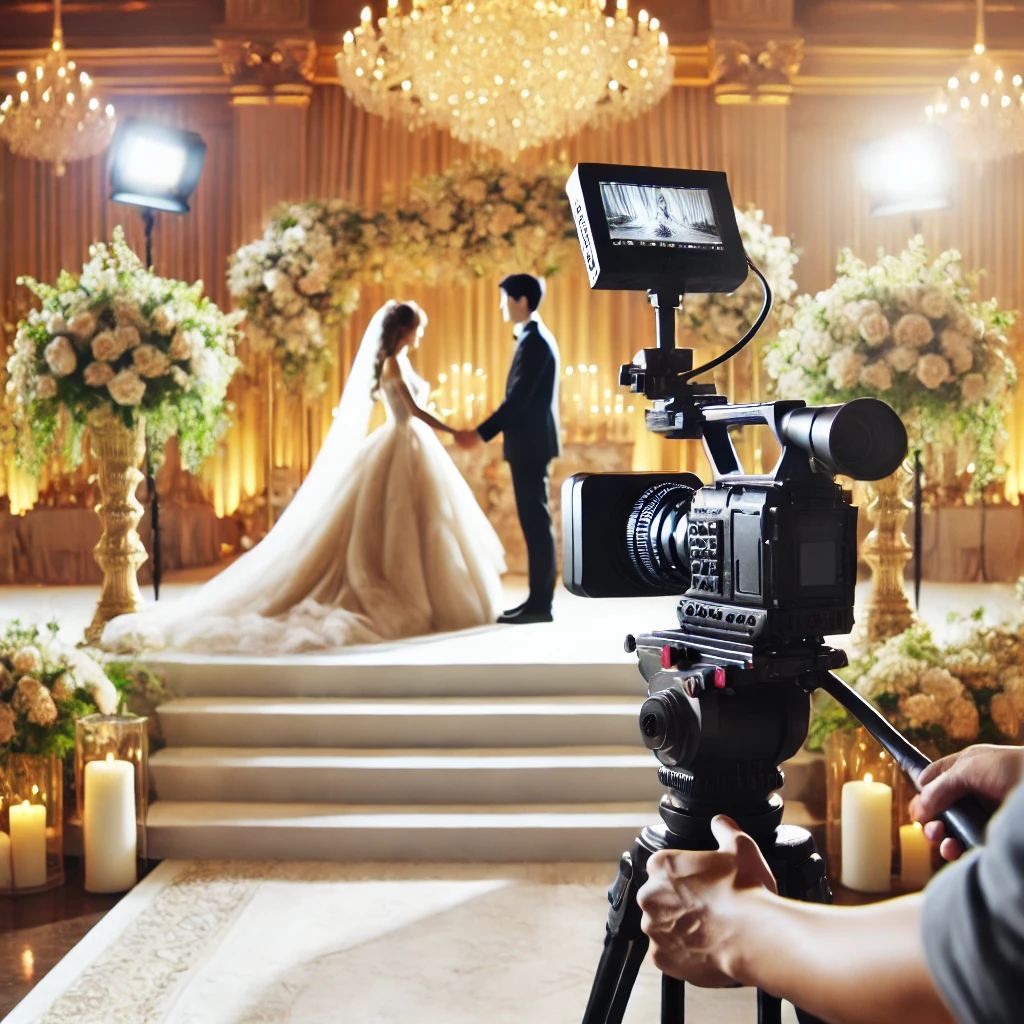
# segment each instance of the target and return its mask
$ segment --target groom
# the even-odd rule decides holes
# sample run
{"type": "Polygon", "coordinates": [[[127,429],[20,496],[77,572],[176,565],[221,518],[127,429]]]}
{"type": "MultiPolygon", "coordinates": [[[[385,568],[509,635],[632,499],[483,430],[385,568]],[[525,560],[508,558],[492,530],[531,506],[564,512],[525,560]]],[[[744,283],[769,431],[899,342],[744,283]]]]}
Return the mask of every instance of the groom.
{"type": "Polygon", "coordinates": [[[550,509],[549,464],[560,452],[559,395],[559,353],[556,340],[543,323],[537,311],[544,294],[543,282],[528,274],[513,274],[500,282],[502,319],[512,322],[517,345],[508,376],[504,403],[475,430],[459,431],[455,440],[465,448],[489,441],[501,432],[504,436],[504,456],[510,467],[518,514],[527,547],[529,567],[529,595],[525,603],[499,616],[500,623],[525,624],[552,621],[552,603],[556,577],[556,556],[550,509]]]}

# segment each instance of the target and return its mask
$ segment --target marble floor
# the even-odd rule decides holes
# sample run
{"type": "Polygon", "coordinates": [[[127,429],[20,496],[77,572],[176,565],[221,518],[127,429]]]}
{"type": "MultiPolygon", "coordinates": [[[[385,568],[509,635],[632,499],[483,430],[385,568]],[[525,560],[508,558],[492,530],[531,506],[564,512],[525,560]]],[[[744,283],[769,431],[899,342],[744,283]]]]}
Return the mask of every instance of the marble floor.
{"type": "MultiPolygon", "coordinates": [[[[603,941],[607,883],[615,866],[584,864],[444,868],[439,866],[252,862],[165,862],[115,908],[7,1018],[8,1024],[334,1024],[341,1021],[382,1024],[415,1019],[420,1024],[565,1024],[581,1017],[603,941]]],[[[757,1019],[752,990],[688,991],[688,1021],[742,1024],[757,1019]]],[[[659,1020],[660,974],[645,962],[624,1020],[629,1024],[659,1020]]]]}

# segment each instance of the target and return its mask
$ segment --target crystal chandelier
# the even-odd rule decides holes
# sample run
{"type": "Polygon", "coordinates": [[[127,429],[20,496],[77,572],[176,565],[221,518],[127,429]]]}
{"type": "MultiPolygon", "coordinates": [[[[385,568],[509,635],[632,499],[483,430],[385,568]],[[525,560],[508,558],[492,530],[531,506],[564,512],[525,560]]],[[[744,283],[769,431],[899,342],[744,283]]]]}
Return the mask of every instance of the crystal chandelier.
{"type": "Polygon", "coordinates": [[[674,68],[666,34],[660,31],[658,20],[640,10],[635,23],[628,13],[628,0],[615,0],[615,15],[605,14],[605,0],[388,0],[387,14],[374,24],[370,7],[363,8],[359,26],[345,34],[343,50],[336,57],[340,81],[353,101],[374,114],[404,121],[412,127],[432,125],[448,130],[457,140],[493,147],[514,160],[524,149],[571,136],[585,126],[630,120],[657,104],[671,87],[674,68]]]}
{"type": "Polygon", "coordinates": [[[984,0],[977,0],[976,41],[973,54],[965,65],[958,69],[934,102],[924,109],[929,121],[946,126],[955,138],[959,148],[977,162],[996,160],[1021,152],[1024,148],[1024,80],[1020,74],[1011,76],[986,52],[984,28],[984,0]]]}
{"type": "Polygon", "coordinates": [[[63,41],[60,0],[55,0],[53,39],[45,59],[29,73],[21,71],[16,75],[20,90],[17,96],[8,95],[0,106],[0,136],[16,155],[54,163],[56,176],[63,176],[67,162],[84,159],[102,152],[109,144],[115,126],[113,105],[101,106],[100,99],[91,95],[93,82],[85,71],[77,71],[75,62],[67,59],[63,41]]]}

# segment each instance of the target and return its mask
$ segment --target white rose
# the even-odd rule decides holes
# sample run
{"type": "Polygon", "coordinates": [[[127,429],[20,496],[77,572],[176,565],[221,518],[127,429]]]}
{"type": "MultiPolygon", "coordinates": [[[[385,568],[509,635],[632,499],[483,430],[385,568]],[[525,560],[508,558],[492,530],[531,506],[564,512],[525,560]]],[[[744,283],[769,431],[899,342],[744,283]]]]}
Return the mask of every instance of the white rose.
{"type": "Polygon", "coordinates": [[[38,673],[42,671],[43,667],[42,654],[38,647],[34,645],[25,645],[14,654],[13,667],[18,676],[28,673],[38,673]]]}
{"type": "Polygon", "coordinates": [[[928,353],[921,357],[917,364],[916,375],[920,382],[930,389],[935,389],[950,379],[950,365],[944,357],[934,353],[928,353]]]}
{"type": "Polygon", "coordinates": [[[192,389],[192,378],[181,366],[172,366],[170,372],[172,379],[177,386],[187,392],[192,389]]]}
{"type": "Polygon", "coordinates": [[[44,351],[45,359],[49,367],[55,376],[64,377],[73,373],[77,366],[77,356],[71,343],[65,336],[58,336],[48,343],[44,351]]]}
{"type": "Polygon", "coordinates": [[[898,372],[909,372],[915,367],[918,359],[918,355],[916,350],[903,346],[899,346],[890,350],[885,357],[894,370],[898,372]]]}
{"type": "Polygon", "coordinates": [[[119,326],[124,325],[144,326],[144,320],[139,303],[125,296],[116,296],[114,302],[115,318],[119,326]]]}
{"type": "Polygon", "coordinates": [[[188,359],[191,355],[191,346],[189,341],[184,332],[179,329],[175,334],[168,349],[168,353],[171,358],[175,360],[183,360],[188,359]]]}
{"type": "Polygon", "coordinates": [[[110,362],[115,361],[126,351],[119,342],[114,332],[109,330],[105,330],[95,335],[91,343],[91,351],[95,359],[110,362]]]}
{"type": "Polygon", "coordinates": [[[890,326],[888,319],[880,313],[872,313],[860,319],[859,328],[859,335],[869,347],[877,347],[884,343],[889,334],[890,326]]]}
{"type": "Polygon", "coordinates": [[[985,380],[982,374],[978,373],[969,373],[963,379],[960,384],[962,398],[965,405],[973,405],[979,403],[984,396],[986,388],[985,380]]]}
{"type": "Polygon", "coordinates": [[[132,325],[122,325],[115,328],[114,334],[119,346],[122,346],[122,352],[137,347],[141,342],[141,337],[137,328],[132,325]]]}
{"type": "Polygon", "coordinates": [[[921,290],[917,285],[900,288],[897,294],[897,304],[902,312],[915,312],[920,308],[921,294],[921,290]]]}
{"type": "Polygon", "coordinates": [[[69,329],[64,317],[61,313],[57,312],[50,314],[46,321],[46,325],[47,331],[51,334],[62,334],[68,331],[69,329]]]}
{"type": "Polygon", "coordinates": [[[171,306],[165,304],[155,308],[149,318],[154,330],[163,335],[169,335],[173,333],[177,324],[177,319],[171,306]]]}
{"type": "Polygon", "coordinates": [[[136,406],[140,404],[146,392],[146,385],[134,368],[129,368],[118,373],[107,383],[108,391],[116,403],[123,406],[136,406]]]}
{"type": "Polygon", "coordinates": [[[943,353],[950,361],[958,374],[966,373],[973,366],[974,360],[972,339],[956,330],[951,328],[947,328],[941,332],[940,346],[943,353]]]}
{"type": "Polygon", "coordinates": [[[133,350],[133,363],[135,368],[143,378],[153,378],[165,375],[171,367],[170,359],[158,348],[149,344],[142,344],[133,350]]]}
{"type": "Polygon", "coordinates": [[[907,313],[896,323],[894,331],[894,339],[897,345],[918,348],[928,345],[934,339],[934,332],[930,321],[919,313],[907,313]]]}
{"type": "Polygon", "coordinates": [[[37,378],[36,391],[36,396],[40,399],[50,399],[56,397],[57,393],[57,384],[55,378],[47,374],[42,374],[37,378]]]}
{"type": "Polygon", "coordinates": [[[925,291],[920,300],[920,310],[927,317],[934,320],[943,318],[947,313],[949,306],[947,298],[941,290],[932,288],[925,291]]]}
{"type": "Polygon", "coordinates": [[[888,391],[893,382],[891,367],[883,360],[879,359],[865,366],[862,370],[860,376],[860,383],[865,386],[880,391],[888,391]]]}
{"type": "Polygon", "coordinates": [[[96,361],[88,364],[85,368],[83,376],[86,385],[93,387],[100,387],[105,385],[114,377],[114,370],[108,363],[101,361],[96,361]]]}
{"type": "Polygon", "coordinates": [[[828,360],[827,369],[827,374],[838,389],[848,389],[854,387],[859,379],[861,371],[867,361],[866,356],[849,348],[843,348],[833,353],[828,360]]]}
{"type": "Polygon", "coordinates": [[[67,326],[69,331],[82,340],[86,340],[92,337],[96,330],[97,324],[96,316],[90,311],[86,310],[79,313],[72,317],[67,326]]]}

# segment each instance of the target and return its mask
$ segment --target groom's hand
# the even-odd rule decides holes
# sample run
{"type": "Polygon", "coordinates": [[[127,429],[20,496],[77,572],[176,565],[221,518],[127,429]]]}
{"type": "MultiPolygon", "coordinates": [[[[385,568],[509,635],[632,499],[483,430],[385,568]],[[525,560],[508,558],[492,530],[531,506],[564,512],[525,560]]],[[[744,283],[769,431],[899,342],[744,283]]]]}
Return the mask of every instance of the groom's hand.
{"type": "Polygon", "coordinates": [[[456,444],[465,449],[472,449],[483,443],[482,439],[476,429],[455,431],[454,437],[456,444]]]}

